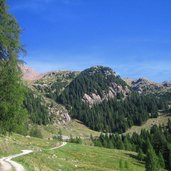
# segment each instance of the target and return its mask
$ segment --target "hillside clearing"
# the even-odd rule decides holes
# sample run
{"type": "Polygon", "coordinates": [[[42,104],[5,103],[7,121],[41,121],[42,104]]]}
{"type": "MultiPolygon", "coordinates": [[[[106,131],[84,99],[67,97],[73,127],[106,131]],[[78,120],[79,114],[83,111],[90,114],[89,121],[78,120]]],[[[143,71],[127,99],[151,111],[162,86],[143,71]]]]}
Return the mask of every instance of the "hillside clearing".
{"type": "Polygon", "coordinates": [[[97,136],[101,135],[100,134],[100,132],[94,131],[90,129],[81,123],[80,121],[76,120],[72,120],[66,125],[51,125],[43,126],[39,126],[39,130],[40,129],[42,133],[44,138],[51,138],[53,135],[58,134],[59,130],[61,130],[63,135],[69,136],[72,135],[74,137],[78,136],[79,137],[86,139],[90,138],[90,135],[97,136]]]}
{"type": "Polygon", "coordinates": [[[141,126],[133,126],[129,129],[127,130],[125,134],[127,133],[131,134],[135,132],[138,133],[140,133],[142,129],[144,129],[148,130],[154,125],[160,125],[165,124],[163,125],[167,124],[168,120],[171,119],[171,114],[164,114],[166,115],[161,115],[156,118],[152,118],[148,119],[146,123],[145,123],[141,126]]]}

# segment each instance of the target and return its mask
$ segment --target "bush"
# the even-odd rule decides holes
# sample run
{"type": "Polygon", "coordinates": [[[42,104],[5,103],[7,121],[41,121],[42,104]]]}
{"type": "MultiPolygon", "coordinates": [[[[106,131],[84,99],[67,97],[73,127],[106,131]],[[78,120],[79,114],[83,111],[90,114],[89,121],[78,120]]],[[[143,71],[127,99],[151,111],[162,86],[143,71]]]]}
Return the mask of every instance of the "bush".
{"type": "Polygon", "coordinates": [[[43,138],[43,137],[42,133],[40,129],[37,128],[39,127],[33,127],[30,131],[30,136],[39,138],[43,138]]]}

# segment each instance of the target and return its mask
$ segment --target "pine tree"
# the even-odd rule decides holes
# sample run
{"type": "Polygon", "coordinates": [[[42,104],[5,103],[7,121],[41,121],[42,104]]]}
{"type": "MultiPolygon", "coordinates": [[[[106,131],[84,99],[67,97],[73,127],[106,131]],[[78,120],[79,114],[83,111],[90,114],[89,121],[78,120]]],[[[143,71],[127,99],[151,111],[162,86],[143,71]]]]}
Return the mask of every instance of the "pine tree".
{"type": "Polygon", "coordinates": [[[162,154],[161,153],[160,151],[159,154],[159,158],[158,156],[159,160],[159,164],[161,168],[165,168],[165,162],[162,154]]]}
{"type": "Polygon", "coordinates": [[[108,147],[108,148],[113,149],[114,147],[114,146],[111,140],[109,140],[108,147]]]}
{"type": "Polygon", "coordinates": [[[146,157],[146,161],[145,165],[146,171],[159,171],[158,157],[157,156],[151,144],[150,143],[149,141],[148,143],[148,148],[146,157]]]}
{"type": "Polygon", "coordinates": [[[141,149],[138,150],[138,155],[137,156],[138,160],[142,161],[144,158],[143,153],[141,149]]]}
{"type": "Polygon", "coordinates": [[[125,150],[131,150],[131,143],[129,142],[128,135],[126,135],[124,139],[124,142],[125,150]]]}
{"type": "Polygon", "coordinates": [[[18,66],[18,55],[21,49],[19,37],[20,35],[20,29],[14,17],[9,14],[7,9],[6,2],[5,0],[0,0],[0,76],[1,74],[0,81],[0,133],[6,134],[4,133],[9,132],[9,133],[14,132],[18,132],[23,133],[25,127],[26,117],[26,112],[23,107],[23,103],[25,95],[25,91],[21,78],[21,72],[19,67],[18,66]]]}
{"type": "Polygon", "coordinates": [[[168,162],[169,166],[168,164],[169,170],[170,171],[171,171],[171,147],[169,145],[169,157],[168,155],[169,159],[168,157],[168,162]]]}

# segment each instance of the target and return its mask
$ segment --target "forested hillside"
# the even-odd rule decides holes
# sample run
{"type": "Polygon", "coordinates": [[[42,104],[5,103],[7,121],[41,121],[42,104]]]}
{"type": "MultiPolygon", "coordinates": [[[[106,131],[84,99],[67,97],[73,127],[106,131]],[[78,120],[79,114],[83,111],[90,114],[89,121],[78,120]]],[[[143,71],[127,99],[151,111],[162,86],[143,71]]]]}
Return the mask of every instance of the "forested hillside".
{"type": "Polygon", "coordinates": [[[42,124],[46,125],[47,124],[50,122],[50,114],[47,107],[46,108],[44,100],[40,95],[36,95],[32,90],[28,89],[27,92],[27,93],[26,97],[24,101],[24,105],[27,110],[28,111],[30,120],[34,123],[37,124],[41,125],[42,124]]]}
{"type": "Polygon", "coordinates": [[[111,98],[111,99],[116,97],[117,98],[125,97],[129,92],[129,88],[127,84],[117,75],[111,69],[107,67],[98,66],[96,67],[92,67],[83,71],[67,86],[58,99],[61,103],[70,105],[74,105],[76,102],[79,103],[83,100],[86,104],[91,105],[99,103],[106,99],[111,98]]]}
{"type": "Polygon", "coordinates": [[[105,67],[93,67],[80,73],[80,75],[73,80],[59,96],[58,101],[67,107],[70,112],[72,117],[81,120],[85,124],[92,129],[99,131],[114,132],[124,132],[133,125],[140,125],[144,123],[149,117],[158,117],[158,110],[164,110],[168,108],[167,101],[160,99],[152,95],[148,95],[144,96],[137,93],[130,89],[128,85],[117,75],[109,68],[105,67]],[[85,97],[89,97],[86,100],[85,97]]]}

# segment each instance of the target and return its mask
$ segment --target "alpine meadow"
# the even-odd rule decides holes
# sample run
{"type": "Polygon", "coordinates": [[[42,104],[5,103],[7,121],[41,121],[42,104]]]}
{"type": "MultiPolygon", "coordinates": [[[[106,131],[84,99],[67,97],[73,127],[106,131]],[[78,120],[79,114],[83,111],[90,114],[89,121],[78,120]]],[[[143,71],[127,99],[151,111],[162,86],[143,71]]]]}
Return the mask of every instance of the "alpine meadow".
{"type": "Polygon", "coordinates": [[[163,1],[109,0],[36,0],[0,0],[0,171],[171,171],[171,61],[170,52],[171,38],[170,34],[171,24],[170,0],[163,1]]]}

